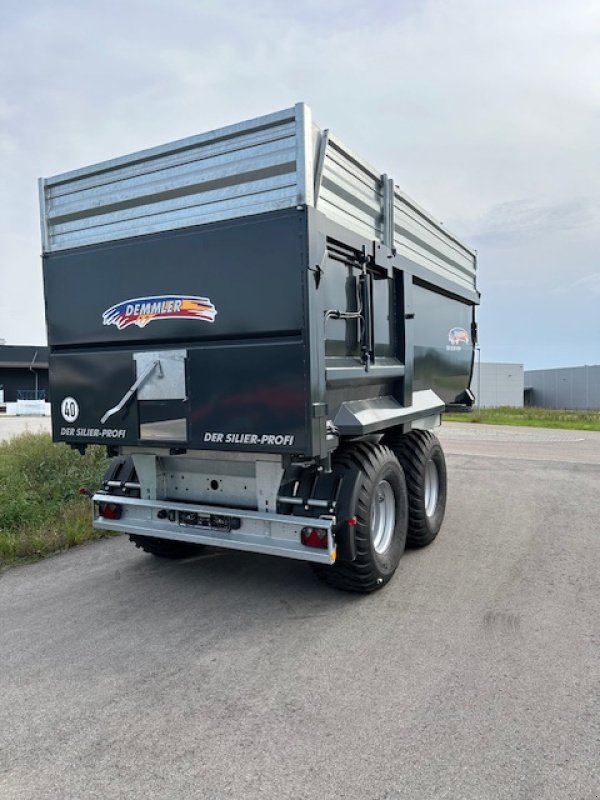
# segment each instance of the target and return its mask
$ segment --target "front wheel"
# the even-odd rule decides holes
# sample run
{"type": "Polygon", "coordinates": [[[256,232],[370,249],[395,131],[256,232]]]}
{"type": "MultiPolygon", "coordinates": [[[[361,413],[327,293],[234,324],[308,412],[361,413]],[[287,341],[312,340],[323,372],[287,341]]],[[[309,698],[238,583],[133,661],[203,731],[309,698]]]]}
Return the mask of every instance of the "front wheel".
{"type": "Polygon", "coordinates": [[[333,460],[334,473],[342,479],[342,490],[339,497],[344,499],[337,511],[338,520],[345,521],[351,519],[356,525],[356,557],[354,561],[340,561],[332,566],[311,564],[318,577],[330,585],[343,590],[366,593],[382,588],[392,577],[404,552],[407,533],[408,511],[407,492],[403,470],[397,459],[388,447],[379,444],[359,443],[336,453],[333,460]]]}

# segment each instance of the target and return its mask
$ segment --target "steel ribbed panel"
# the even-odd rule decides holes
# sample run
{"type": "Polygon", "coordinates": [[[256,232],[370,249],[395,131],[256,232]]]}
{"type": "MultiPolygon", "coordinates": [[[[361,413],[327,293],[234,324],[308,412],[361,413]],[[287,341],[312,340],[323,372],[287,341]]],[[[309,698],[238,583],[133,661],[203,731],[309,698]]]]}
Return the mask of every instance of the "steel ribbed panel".
{"type": "Polygon", "coordinates": [[[302,102],[293,108],[94,165],[40,181],[43,250],[49,252],[241,217],[303,205],[314,205],[330,219],[367,239],[382,242],[426,269],[471,290],[476,284],[476,255],[394,185],[394,181],[378,171],[331,134],[313,124],[310,111],[302,102]]]}

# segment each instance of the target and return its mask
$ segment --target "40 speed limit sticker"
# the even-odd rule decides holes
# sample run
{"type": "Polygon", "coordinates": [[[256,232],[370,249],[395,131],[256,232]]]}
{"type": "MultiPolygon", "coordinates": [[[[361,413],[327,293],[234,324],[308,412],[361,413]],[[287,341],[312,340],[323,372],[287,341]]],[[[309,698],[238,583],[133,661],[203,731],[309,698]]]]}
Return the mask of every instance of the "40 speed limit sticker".
{"type": "Polygon", "coordinates": [[[69,396],[63,399],[60,409],[62,417],[69,423],[75,422],[79,415],[79,407],[78,403],[74,398],[69,396]]]}

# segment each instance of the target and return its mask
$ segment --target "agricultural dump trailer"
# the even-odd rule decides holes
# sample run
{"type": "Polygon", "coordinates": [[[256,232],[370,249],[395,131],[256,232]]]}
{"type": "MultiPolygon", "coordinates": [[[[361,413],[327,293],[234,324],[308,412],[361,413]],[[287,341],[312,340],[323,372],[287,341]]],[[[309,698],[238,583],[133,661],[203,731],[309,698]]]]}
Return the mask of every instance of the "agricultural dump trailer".
{"type": "Polygon", "coordinates": [[[40,181],[44,281],[49,345],[53,438],[83,450],[88,444],[104,444],[113,458],[102,489],[92,497],[95,527],[126,533],[143,550],[162,557],[185,557],[208,545],[307,560],[321,579],[341,589],[365,592],[380,588],[391,578],[406,546],[424,547],[438,535],[446,504],[446,468],[442,450],[434,433],[446,404],[468,402],[475,339],[476,255],[379,172],[312,120],[310,110],[301,103],[292,108],[40,181]]]}

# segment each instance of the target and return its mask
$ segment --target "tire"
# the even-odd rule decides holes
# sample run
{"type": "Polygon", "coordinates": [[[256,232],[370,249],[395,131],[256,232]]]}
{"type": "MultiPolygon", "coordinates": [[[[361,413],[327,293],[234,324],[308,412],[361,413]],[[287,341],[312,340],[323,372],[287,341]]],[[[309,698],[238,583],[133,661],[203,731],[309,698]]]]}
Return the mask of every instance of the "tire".
{"type": "Polygon", "coordinates": [[[129,538],[136,546],[145,552],[162,558],[175,559],[181,559],[196,555],[204,549],[204,545],[139,535],[130,535],[129,538]]]}
{"type": "Polygon", "coordinates": [[[342,480],[342,487],[337,515],[340,521],[356,517],[355,531],[357,555],[355,561],[338,561],[334,565],[310,564],[314,572],[320,579],[329,585],[342,590],[363,593],[368,593],[382,588],[392,578],[405,548],[408,519],[408,505],[406,484],[402,468],[392,451],[383,444],[359,443],[334,454],[333,469],[342,480]]]}
{"type": "Polygon", "coordinates": [[[396,455],[404,470],[408,492],[409,516],[407,547],[420,548],[427,546],[437,537],[444,518],[447,494],[447,472],[444,454],[440,442],[431,431],[413,430],[407,434],[391,437],[386,442],[396,455]]]}

